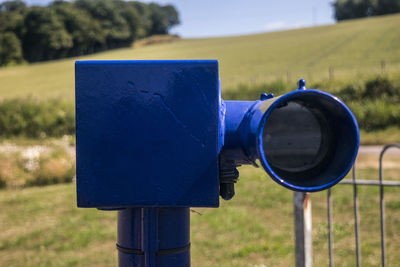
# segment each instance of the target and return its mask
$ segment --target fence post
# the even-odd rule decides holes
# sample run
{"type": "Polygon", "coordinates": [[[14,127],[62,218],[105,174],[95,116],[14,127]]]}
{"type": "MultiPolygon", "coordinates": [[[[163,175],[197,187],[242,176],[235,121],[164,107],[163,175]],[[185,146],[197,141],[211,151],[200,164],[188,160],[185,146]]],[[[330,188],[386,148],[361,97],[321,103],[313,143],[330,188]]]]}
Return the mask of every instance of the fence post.
{"type": "Polygon", "coordinates": [[[295,255],[296,267],[312,267],[312,225],[311,202],[309,193],[298,192],[294,192],[294,213],[295,235],[295,255]]]}
{"type": "Polygon", "coordinates": [[[331,189],[330,187],[327,191],[327,202],[328,222],[328,239],[329,259],[329,267],[333,267],[334,266],[333,249],[333,232],[332,227],[333,229],[332,222],[332,204],[331,189]]]}
{"type": "Polygon", "coordinates": [[[382,74],[385,74],[386,70],[386,61],[385,60],[381,60],[381,70],[382,74]]]}
{"type": "Polygon", "coordinates": [[[287,83],[290,84],[291,82],[291,72],[287,71],[287,83]]]}
{"type": "Polygon", "coordinates": [[[333,67],[329,67],[329,79],[330,81],[334,80],[334,68],[333,67]]]}

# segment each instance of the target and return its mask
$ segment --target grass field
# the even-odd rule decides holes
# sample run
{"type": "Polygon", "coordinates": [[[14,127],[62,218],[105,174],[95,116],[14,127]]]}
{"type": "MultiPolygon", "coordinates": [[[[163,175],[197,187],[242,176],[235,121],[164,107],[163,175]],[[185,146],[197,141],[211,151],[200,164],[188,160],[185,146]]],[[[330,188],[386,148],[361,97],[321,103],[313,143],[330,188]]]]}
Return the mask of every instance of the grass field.
{"type": "MultiPolygon", "coordinates": [[[[214,58],[219,59],[223,93],[236,88],[240,84],[258,84],[288,78],[288,71],[294,87],[297,78],[303,77],[314,82],[328,80],[328,68],[334,68],[334,82],[342,83],[348,81],[366,79],[381,72],[381,60],[386,61],[385,72],[396,79],[400,78],[400,15],[395,15],[346,22],[335,25],[248,36],[200,39],[184,39],[169,43],[116,50],[78,58],[83,59],[192,59],[214,58]]],[[[116,212],[76,208],[75,184],[62,184],[43,187],[32,187],[19,190],[11,189],[0,190],[0,266],[116,266],[116,212]]],[[[274,183],[259,169],[247,167],[241,169],[241,177],[237,187],[237,195],[232,201],[222,202],[220,209],[195,209],[202,214],[192,213],[192,266],[293,266],[294,256],[292,193],[274,183]]],[[[74,94],[74,58],[57,61],[10,67],[0,69],[0,99],[30,95],[42,99],[57,97],[73,102],[74,94]]],[[[340,266],[355,266],[351,186],[339,185],[333,189],[334,217],[335,265],[340,266]]],[[[361,223],[362,266],[378,266],[380,258],[378,187],[359,187],[361,223]]],[[[387,224],[387,253],[389,266],[400,266],[400,209],[399,188],[387,188],[386,192],[387,224]]],[[[326,210],[326,192],[312,194],[313,210],[313,226],[314,266],[328,266],[328,252],[326,210]]],[[[377,179],[377,156],[360,156],[359,161],[359,179],[377,179]]],[[[400,140],[398,128],[361,135],[363,142],[373,144],[383,140],[390,142],[400,140]]],[[[400,179],[399,156],[392,158],[385,175],[389,179],[400,179]]],[[[12,142],[33,142],[23,139],[12,142]]]]}
{"type": "MultiPolygon", "coordinates": [[[[116,266],[117,254],[115,247],[116,237],[116,212],[76,208],[75,184],[65,184],[42,187],[34,187],[21,190],[0,190],[0,266],[116,266]]],[[[259,169],[248,167],[241,169],[241,176],[237,186],[237,194],[232,201],[222,201],[219,209],[196,209],[197,213],[191,213],[192,259],[192,267],[221,266],[294,266],[294,251],[292,205],[292,193],[273,182],[259,169]]],[[[333,189],[335,260],[336,266],[355,266],[351,186],[339,185],[333,189]]],[[[359,187],[361,226],[362,266],[379,266],[380,255],[378,188],[359,187]]],[[[313,221],[313,253],[315,266],[328,266],[328,254],[326,208],[326,192],[312,193],[313,221]]],[[[399,266],[400,258],[400,209],[399,188],[387,188],[386,192],[387,246],[388,266],[399,266]]],[[[377,179],[376,164],[377,160],[376,156],[366,156],[360,161],[359,178],[377,179]]],[[[400,177],[400,169],[389,163],[385,175],[387,179],[400,177]]],[[[388,159],[393,163],[400,159],[398,155],[388,159]]]]}
{"type": "MultiPolygon", "coordinates": [[[[393,15],[345,22],[334,25],[262,34],[234,37],[198,39],[183,39],[172,43],[133,48],[120,49],[78,58],[82,59],[115,59],[126,60],[149,59],[218,59],[220,63],[220,73],[223,91],[234,87],[241,83],[259,83],[272,80],[281,79],[286,80],[289,71],[294,88],[297,78],[304,77],[313,83],[328,78],[328,71],[330,67],[334,68],[334,78],[339,82],[343,80],[362,79],[371,75],[381,73],[381,60],[386,62],[385,70],[390,75],[400,75],[400,15],[393,15]]],[[[0,69],[0,98],[31,95],[39,98],[60,96],[72,101],[74,94],[74,62],[77,58],[20,66],[10,67],[0,69]]]]}

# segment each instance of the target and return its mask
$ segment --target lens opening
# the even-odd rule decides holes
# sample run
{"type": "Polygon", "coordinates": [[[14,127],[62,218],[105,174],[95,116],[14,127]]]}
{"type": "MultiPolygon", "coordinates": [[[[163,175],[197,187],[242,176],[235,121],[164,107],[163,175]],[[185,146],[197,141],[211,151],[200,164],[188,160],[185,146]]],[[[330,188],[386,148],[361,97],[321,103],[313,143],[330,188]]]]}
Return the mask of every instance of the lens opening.
{"type": "MultiPolygon", "coordinates": [[[[257,151],[261,164],[267,173],[278,183],[292,190],[311,192],[319,191],[333,186],[346,176],[355,162],[359,145],[359,132],[357,122],[353,115],[346,105],[333,95],[317,90],[309,89],[305,90],[297,90],[277,98],[274,102],[262,104],[261,109],[263,113],[261,122],[258,129],[257,151]],[[273,113],[286,106],[294,108],[287,108],[285,117],[287,125],[291,125],[297,111],[306,122],[303,127],[303,133],[308,131],[304,140],[294,138],[296,134],[283,138],[275,132],[267,129],[274,120],[270,120],[273,113]],[[281,142],[294,140],[300,155],[307,159],[303,162],[299,159],[292,160],[290,154],[280,155],[276,152],[274,156],[269,155],[274,147],[268,138],[280,138],[281,142]],[[312,142],[308,142],[306,137],[315,134],[312,142]],[[286,161],[280,161],[278,157],[286,157],[286,161]],[[275,133],[272,137],[268,137],[268,133],[275,133]],[[302,152],[302,146],[307,148],[302,152]]],[[[283,126],[279,123],[274,127],[284,127],[289,133],[293,133],[289,126],[283,126]]],[[[277,121],[280,116],[276,116],[277,121]]]]}
{"type": "Polygon", "coordinates": [[[315,181],[311,178],[319,176],[321,170],[325,169],[335,154],[335,146],[336,138],[334,129],[330,120],[324,109],[318,104],[314,104],[316,98],[310,97],[294,97],[285,101],[281,101],[270,113],[265,122],[262,132],[262,146],[265,158],[269,166],[275,174],[292,184],[300,186],[309,185],[315,185],[315,181]]]}

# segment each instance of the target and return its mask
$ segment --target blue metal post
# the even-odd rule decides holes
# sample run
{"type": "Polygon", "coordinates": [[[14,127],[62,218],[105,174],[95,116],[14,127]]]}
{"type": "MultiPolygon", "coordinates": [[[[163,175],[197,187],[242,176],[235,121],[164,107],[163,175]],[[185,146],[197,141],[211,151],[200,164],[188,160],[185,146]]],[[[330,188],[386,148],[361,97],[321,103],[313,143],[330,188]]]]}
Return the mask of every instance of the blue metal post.
{"type": "Polygon", "coordinates": [[[189,208],[132,208],[122,210],[118,212],[118,240],[117,247],[119,251],[119,266],[124,267],[134,266],[137,267],[167,267],[172,266],[181,267],[186,267],[190,266],[190,213],[189,208]]]}

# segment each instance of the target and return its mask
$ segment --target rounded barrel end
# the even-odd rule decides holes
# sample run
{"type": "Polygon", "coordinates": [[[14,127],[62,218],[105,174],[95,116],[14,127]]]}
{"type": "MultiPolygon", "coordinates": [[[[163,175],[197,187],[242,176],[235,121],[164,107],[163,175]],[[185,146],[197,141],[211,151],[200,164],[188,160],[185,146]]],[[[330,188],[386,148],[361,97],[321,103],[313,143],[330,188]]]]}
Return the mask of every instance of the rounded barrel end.
{"type": "Polygon", "coordinates": [[[334,185],[344,178],[353,165],[358,151],[359,143],[359,132],[356,120],[346,105],[337,98],[327,93],[316,90],[296,90],[281,97],[272,103],[265,111],[258,128],[257,153],[262,165],[267,173],[278,183],[292,190],[312,192],[326,189],[334,185]]]}

